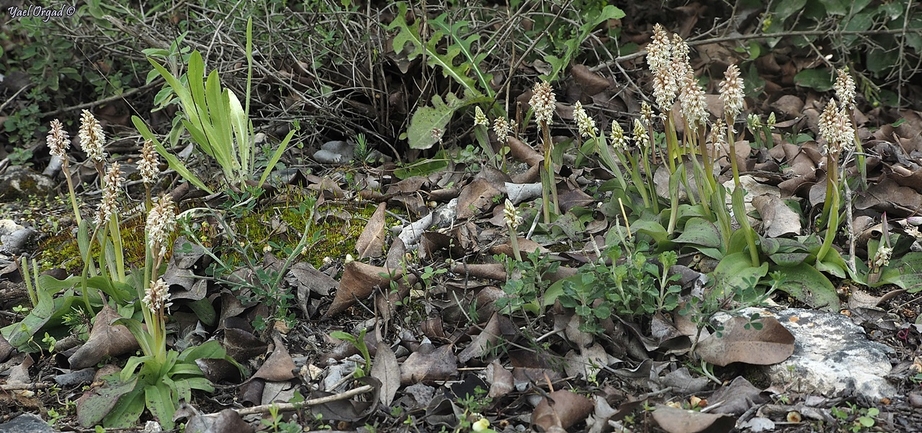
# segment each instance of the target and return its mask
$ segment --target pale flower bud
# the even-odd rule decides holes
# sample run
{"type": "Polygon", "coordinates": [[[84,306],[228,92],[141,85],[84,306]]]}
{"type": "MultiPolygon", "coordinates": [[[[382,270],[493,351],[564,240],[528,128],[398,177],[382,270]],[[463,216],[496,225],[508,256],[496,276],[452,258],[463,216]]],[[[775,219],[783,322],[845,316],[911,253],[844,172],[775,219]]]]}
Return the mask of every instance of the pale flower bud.
{"type": "Polygon", "coordinates": [[[514,232],[522,222],[522,217],[518,215],[517,209],[513,203],[507,198],[504,205],[504,219],[507,225],[510,226],[514,232]]]}
{"type": "Polygon", "coordinates": [[[477,126],[488,126],[489,124],[488,119],[479,106],[476,106],[475,109],[474,124],[477,126]]]}
{"type": "Polygon", "coordinates": [[[622,150],[627,147],[626,140],[623,129],[617,121],[613,120],[611,126],[611,141],[612,146],[616,149],[622,150]]]}
{"type": "Polygon", "coordinates": [[[161,311],[168,308],[173,304],[170,301],[170,295],[168,287],[162,278],[155,281],[151,281],[149,286],[145,292],[145,295],[142,301],[151,311],[161,311]]]}
{"type": "Polygon", "coordinates": [[[475,432],[482,432],[488,429],[490,423],[488,422],[490,421],[485,418],[480,418],[479,420],[473,423],[471,428],[475,432]]]}
{"type": "Polygon", "coordinates": [[[635,145],[643,149],[649,146],[649,136],[646,129],[643,124],[639,119],[634,119],[633,130],[633,138],[635,145]]]}

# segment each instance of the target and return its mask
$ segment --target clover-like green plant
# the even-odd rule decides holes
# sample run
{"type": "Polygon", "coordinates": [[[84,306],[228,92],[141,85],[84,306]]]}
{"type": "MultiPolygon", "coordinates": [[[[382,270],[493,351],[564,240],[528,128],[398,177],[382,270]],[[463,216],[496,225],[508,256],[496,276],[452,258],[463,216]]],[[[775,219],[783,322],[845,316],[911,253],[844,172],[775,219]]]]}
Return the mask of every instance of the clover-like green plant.
{"type": "MultiPolygon", "coordinates": [[[[251,180],[255,166],[255,136],[252,122],[249,118],[253,61],[252,50],[252,18],[247,23],[246,55],[247,59],[247,86],[244,106],[230,89],[222,88],[217,71],[212,71],[205,80],[205,66],[200,52],[194,50],[189,57],[185,83],[153,58],[148,58],[154,68],[166,81],[179,100],[182,114],[181,124],[201,151],[215,160],[220,166],[227,184],[242,190],[246,182],[251,180]]],[[[194,174],[175,156],[168,152],[143,121],[138,116],[132,116],[132,122],[144,138],[153,142],[157,150],[181,176],[197,187],[208,192],[213,192],[201,179],[194,174]]],[[[257,182],[257,186],[262,186],[288,146],[296,131],[292,129],[274,151],[257,182]]]]}

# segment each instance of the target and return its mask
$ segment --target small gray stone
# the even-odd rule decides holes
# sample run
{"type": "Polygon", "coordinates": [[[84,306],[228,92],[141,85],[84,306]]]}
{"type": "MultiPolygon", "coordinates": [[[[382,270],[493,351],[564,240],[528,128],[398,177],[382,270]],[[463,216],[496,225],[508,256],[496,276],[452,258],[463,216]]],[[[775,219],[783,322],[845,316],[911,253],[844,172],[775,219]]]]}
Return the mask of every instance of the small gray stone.
{"type": "Polygon", "coordinates": [[[795,336],[795,349],[791,357],[784,362],[766,367],[773,384],[784,384],[796,391],[830,396],[847,389],[854,389],[858,394],[874,401],[895,396],[895,389],[884,377],[892,370],[888,355],[893,350],[882,344],[869,341],[862,328],[843,315],[807,309],[788,309],[773,313],[762,311],[762,315],[773,315],[795,336]]]}
{"type": "Polygon", "coordinates": [[[19,166],[12,166],[4,173],[0,175],[0,199],[5,200],[23,200],[33,196],[38,197],[45,197],[51,194],[54,188],[54,183],[48,178],[28,168],[19,166]]]}
{"type": "Polygon", "coordinates": [[[26,413],[18,416],[10,421],[0,424],[0,433],[53,433],[55,430],[39,417],[35,415],[26,413]]]}

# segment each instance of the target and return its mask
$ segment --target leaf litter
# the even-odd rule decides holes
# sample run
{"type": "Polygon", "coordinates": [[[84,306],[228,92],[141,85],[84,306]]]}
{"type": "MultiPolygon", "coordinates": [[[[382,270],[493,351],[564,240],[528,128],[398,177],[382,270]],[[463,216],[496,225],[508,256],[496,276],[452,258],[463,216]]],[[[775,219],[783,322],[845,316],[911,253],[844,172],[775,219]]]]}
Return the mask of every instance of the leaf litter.
{"type": "MultiPolygon", "coordinates": [[[[243,302],[227,290],[210,294],[221,307],[216,323],[231,357],[256,371],[241,381],[306,385],[316,410],[326,420],[360,424],[371,417],[378,404],[418,415],[418,422],[425,427],[454,426],[460,418],[470,416],[452,385],[480,380],[490,401],[481,410],[493,425],[532,426],[540,431],[610,431],[630,416],[649,413],[658,428],[670,432],[731,431],[736,418],[766,402],[765,391],[739,376],[706,390],[707,375],[689,371],[680,360],[692,354],[715,366],[774,364],[788,358],[795,344],[790,333],[772,317],[761,317],[758,330],[744,317],[731,317],[718,333],[701,332],[675,311],[644,318],[618,318],[601,322],[604,332],[593,334],[580,329],[582,319],[555,302],[528,304],[529,314],[515,316],[497,303],[510,297],[501,286],[522,276],[490,258],[493,254],[511,256],[513,247],[503,229],[501,200],[509,196],[536,222],[535,183],[543,155],[525,141],[509,137],[510,157],[524,168],[514,176],[488,167],[460,176],[453,170],[384,183],[385,192],[361,191],[354,195],[376,200],[376,210],[355,243],[358,260],[341,264],[342,272],[326,273],[305,262],[295,263],[283,279],[295,291],[303,318],[325,330],[373,326],[377,337],[364,341],[373,359],[367,377],[356,374],[364,360],[354,344],[341,344],[320,357],[307,346],[330,344],[324,330],[260,333],[251,326],[261,307],[243,302]],[[337,362],[345,366],[337,387],[315,390],[316,382],[337,362]],[[385,225],[387,211],[402,211],[405,221],[399,233],[385,225]],[[689,404],[689,397],[713,391],[706,403],[689,404]],[[423,277],[424,264],[448,272],[423,277]],[[325,402],[351,388],[364,392],[325,402]],[[400,260],[415,251],[418,264],[400,260]]],[[[749,152],[749,142],[738,144],[737,162],[751,172],[747,211],[765,239],[785,239],[769,257],[777,265],[799,262],[812,251],[792,239],[809,233],[812,223],[803,212],[825,202],[825,160],[816,141],[793,143],[775,131],[777,146],[749,152]]],[[[916,112],[903,110],[899,126],[885,123],[874,129],[858,128],[874,155],[868,161],[869,189],[853,192],[853,206],[874,220],[884,212],[899,222],[903,236],[922,223],[911,219],[922,205],[922,165],[914,161],[922,148],[922,117],[916,112]]],[[[608,228],[617,225],[617,213],[604,213],[588,172],[565,177],[559,186],[563,218],[539,236],[526,235],[516,237],[519,250],[563,264],[558,274],[541,276],[554,282],[572,276],[574,268],[599,260],[608,228]]],[[[110,322],[120,316],[104,309],[94,322],[89,341],[69,358],[74,370],[135,350],[110,322]]],[[[165,276],[180,300],[195,301],[208,298],[208,281],[194,264],[202,258],[201,252],[177,257],[165,276]]],[[[815,130],[822,104],[812,92],[806,97],[785,94],[770,105],[791,126],[815,130]]],[[[784,268],[801,291],[786,290],[797,302],[839,310],[838,287],[823,292],[813,285],[815,269],[794,265],[784,268]]],[[[718,229],[709,221],[691,216],[680,235],[671,240],[679,249],[720,249],[718,229]]],[[[205,414],[189,408],[187,431],[245,431],[249,427],[234,409],[205,414]]],[[[603,101],[614,83],[581,65],[573,66],[567,82],[582,96],[603,101]]],[[[911,290],[919,287],[922,259],[910,254],[895,270],[883,271],[878,281],[911,290]]],[[[332,201],[353,197],[349,185],[306,173],[307,186],[332,201]]],[[[848,298],[847,308],[861,313],[905,292],[894,290],[875,297],[856,290],[848,298]]],[[[78,417],[96,417],[93,407],[118,397],[116,389],[104,394],[86,393],[78,406],[78,417]]],[[[759,60],[778,78],[788,79],[804,65],[777,64],[774,55],[759,60]]],[[[241,400],[259,406],[273,404],[265,387],[241,391],[241,400]]],[[[690,292],[701,275],[688,261],[682,287],[690,292]]],[[[880,240],[881,229],[871,233],[857,246],[865,252],[880,240]]],[[[745,420],[752,432],[771,422],[759,416],[745,420]]],[[[680,186],[684,198],[695,194],[695,178],[680,186]]],[[[700,52],[718,56],[731,52],[717,44],[700,52]]],[[[254,270],[240,270],[237,280],[253,282],[254,270]]],[[[662,181],[656,184],[660,197],[670,197],[669,185],[662,181]]],[[[456,97],[431,101],[458,109],[456,97]]],[[[413,60],[394,56],[404,74],[413,60]]],[[[624,94],[617,103],[628,106],[637,95],[624,94]]],[[[445,119],[438,116],[428,122],[445,127],[445,119]]],[[[720,377],[732,377],[736,371],[728,368],[720,377]]],[[[418,134],[425,144],[434,139],[418,134]]]]}

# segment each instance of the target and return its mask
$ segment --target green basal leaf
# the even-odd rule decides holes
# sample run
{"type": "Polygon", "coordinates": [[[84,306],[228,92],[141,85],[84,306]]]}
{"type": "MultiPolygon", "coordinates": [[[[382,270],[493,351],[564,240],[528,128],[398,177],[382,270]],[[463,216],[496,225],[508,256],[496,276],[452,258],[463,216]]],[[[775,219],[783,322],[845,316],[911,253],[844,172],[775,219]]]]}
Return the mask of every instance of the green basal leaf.
{"type": "Polygon", "coordinates": [[[449,160],[442,158],[434,158],[432,159],[422,160],[403,167],[399,168],[394,171],[394,175],[399,179],[405,179],[416,176],[424,176],[445,170],[449,165],[449,160]]]}
{"type": "Polygon", "coordinates": [[[289,146],[289,144],[294,135],[298,131],[295,129],[290,131],[280,145],[276,149],[270,158],[258,182],[258,186],[261,187],[264,183],[280,159],[282,155],[289,146]]]}
{"type": "Polygon", "coordinates": [[[232,90],[226,89],[225,93],[227,96],[228,110],[227,114],[230,127],[233,133],[233,137],[237,147],[237,151],[240,168],[242,173],[249,173],[251,164],[252,147],[254,144],[251,140],[252,135],[249,120],[246,113],[239,100],[232,90]]]}
{"type": "Polygon", "coordinates": [[[212,340],[196,346],[192,346],[183,351],[178,358],[181,362],[193,361],[197,359],[222,359],[226,357],[226,351],[217,340],[212,340]]]}
{"type": "Polygon", "coordinates": [[[838,278],[846,278],[848,267],[843,257],[834,249],[830,249],[822,261],[816,262],[814,265],[817,271],[829,273],[838,278]]]}
{"type": "MultiPolygon", "coordinates": [[[[641,219],[630,224],[631,232],[644,234],[651,237],[657,246],[663,246],[669,243],[667,229],[658,222],[645,219],[641,219]]],[[[608,240],[608,236],[606,236],[606,240],[608,240]]]]}
{"type": "Polygon", "coordinates": [[[886,284],[894,284],[906,290],[910,293],[916,293],[922,290],[922,252],[910,252],[898,258],[891,259],[890,264],[882,270],[878,283],[874,287],[886,284]]]}
{"type": "Polygon", "coordinates": [[[681,234],[673,240],[676,243],[688,244],[698,246],[717,248],[721,247],[721,241],[720,234],[716,226],[712,222],[700,217],[693,217],[687,221],[681,234]]]}
{"type": "Polygon", "coordinates": [[[839,311],[840,307],[838,296],[834,287],[827,277],[815,268],[804,262],[794,266],[784,267],[778,267],[785,277],[777,288],[787,293],[796,299],[812,307],[832,311],[839,311]]]}
{"type": "MultiPolygon", "coordinates": [[[[112,419],[126,418],[132,422],[136,422],[144,408],[142,399],[136,398],[141,396],[141,391],[137,386],[137,377],[127,382],[118,381],[115,375],[105,376],[103,386],[87,393],[77,405],[77,420],[82,427],[89,428],[100,423],[108,416],[112,419]],[[140,408],[134,403],[135,398],[140,402],[140,408]]],[[[126,428],[132,425],[127,423],[126,428]]]]}
{"type": "Polygon", "coordinates": [[[768,263],[763,262],[760,266],[756,267],[752,266],[751,260],[749,254],[745,252],[736,252],[738,253],[728,254],[721,259],[714,271],[714,274],[717,286],[712,291],[710,296],[717,300],[731,295],[736,292],[751,292],[756,286],[762,278],[768,274],[768,263]]]}
{"type": "Polygon", "coordinates": [[[781,253],[769,254],[769,259],[776,264],[780,266],[793,266],[804,262],[811,255],[806,252],[792,252],[790,253],[781,253]]]}
{"type": "Polygon", "coordinates": [[[774,12],[779,22],[783,21],[792,15],[801,11],[807,3],[807,0],[781,0],[774,9],[774,12]]]}
{"type": "Polygon", "coordinates": [[[795,75],[794,80],[797,85],[802,87],[811,88],[818,91],[823,92],[831,90],[833,86],[832,76],[829,70],[825,68],[820,68],[818,69],[806,69],[801,71],[795,75]]]}
{"type": "Polygon", "coordinates": [[[190,307],[193,311],[198,319],[204,324],[208,326],[214,326],[217,322],[217,314],[214,307],[208,298],[204,298],[199,300],[189,302],[185,305],[190,307]]]}
{"type": "Polygon", "coordinates": [[[178,400],[169,387],[164,382],[159,382],[152,385],[149,385],[144,388],[144,398],[147,407],[154,416],[160,423],[165,430],[172,430],[174,426],[173,416],[175,412],[178,400]]]}

